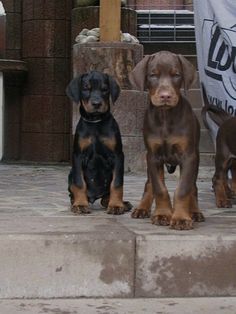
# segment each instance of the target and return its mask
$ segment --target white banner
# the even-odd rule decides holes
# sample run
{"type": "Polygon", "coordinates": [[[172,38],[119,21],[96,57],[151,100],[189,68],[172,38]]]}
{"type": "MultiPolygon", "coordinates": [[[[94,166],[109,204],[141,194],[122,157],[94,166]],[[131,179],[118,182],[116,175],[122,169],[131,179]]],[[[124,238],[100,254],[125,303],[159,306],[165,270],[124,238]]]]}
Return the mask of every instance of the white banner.
{"type": "Polygon", "coordinates": [[[204,84],[209,103],[220,107],[233,116],[236,116],[236,0],[194,0],[195,25],[199,73],[200,77],[200,81],[204,84]]]}

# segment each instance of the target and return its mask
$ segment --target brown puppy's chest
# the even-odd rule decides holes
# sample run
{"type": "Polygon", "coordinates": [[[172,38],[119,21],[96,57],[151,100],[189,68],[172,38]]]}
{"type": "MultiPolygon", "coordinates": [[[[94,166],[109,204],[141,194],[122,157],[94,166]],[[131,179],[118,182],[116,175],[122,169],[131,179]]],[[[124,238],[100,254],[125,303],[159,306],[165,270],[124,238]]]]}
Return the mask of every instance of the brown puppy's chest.
{"type": "Polygon", "coordinates": [[[177,164],[179,164],[181,158],[186,151],[189,143],[188,142],[188,138],[185,137],[187,136],[177,135],[170,135],[164,138],[156,135],[151,135],[147,136],[146,141],[147,149],[153,153],[156,157],[164,163],[177,164]]]}

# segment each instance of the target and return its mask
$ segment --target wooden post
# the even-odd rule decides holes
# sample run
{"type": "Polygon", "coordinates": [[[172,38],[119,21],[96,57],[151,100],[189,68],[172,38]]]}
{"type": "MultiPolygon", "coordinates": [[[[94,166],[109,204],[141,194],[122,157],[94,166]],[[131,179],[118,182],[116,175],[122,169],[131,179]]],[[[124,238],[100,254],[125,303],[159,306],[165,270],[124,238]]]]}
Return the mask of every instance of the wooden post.
{"type": "Polygon", "coordinates": [[[99,16],[100,36],[100,41],[103,42],[116,41],[120,41],[120,37],[121,15],[121,1],[119,0],[100,0],[100,12],[99,16]]]}

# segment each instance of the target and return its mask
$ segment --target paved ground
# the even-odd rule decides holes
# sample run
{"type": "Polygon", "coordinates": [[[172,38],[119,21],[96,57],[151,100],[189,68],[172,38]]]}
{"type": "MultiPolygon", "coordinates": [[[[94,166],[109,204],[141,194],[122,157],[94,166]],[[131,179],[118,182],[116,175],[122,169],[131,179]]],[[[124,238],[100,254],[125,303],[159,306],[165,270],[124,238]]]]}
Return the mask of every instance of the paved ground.
{"type": "Polygon", "coordinates": [[[236,298],[218,298],[213,300],[212,298],[185,298],[149,299],[98,299],[60,300],[21,300],[7,301],[9,300],[0,301],[0,313],[3,314],[236,314],[236,298]]]}
{"type": "MultiPolygon", "coordinates": [[[[27,165],[0,164],[0,172],[1,176],[0,189],[0,217],[11,214],[22,216],[71,216],[72,214],[69,210],[69,202],[67,190],[67,177],[69,170],[69,166],[49,166],[27,165]]],[[[222,215],[226,216],[231,215],[235,216],[235,210],[229,209],[216,209],[215,206],[214,196],[211,187],[211,179],[213,172],[212,168],[204,167],[200,169],[198,181],[199,199],[200,206],[206,216],[222,215]]],[[[124,193],[125,199],[130,201],[134,206],[137,205],[143,192],[143,189],[146,178],[145,174],[134,174],[130,173],[125,175],[125,180],[124,193]]],[[[167,175],[167,185],[172,195],[176,185],[178,172],[176,175],[167,175]]],[[[93,210],[92,215],[105,215],[99,205],[98,201],[92,206],[93,210]]],[[[124,216],[129,219],[129,213],[124,216]]]]}

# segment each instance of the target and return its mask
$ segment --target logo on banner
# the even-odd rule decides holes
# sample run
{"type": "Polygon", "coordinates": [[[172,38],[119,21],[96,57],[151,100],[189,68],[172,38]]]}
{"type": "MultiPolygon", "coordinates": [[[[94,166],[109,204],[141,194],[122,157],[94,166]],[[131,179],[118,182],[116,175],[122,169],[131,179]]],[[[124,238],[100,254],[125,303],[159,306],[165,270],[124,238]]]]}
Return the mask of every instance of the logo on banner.
{"type": "MultiPolygon", "coordinates": [[[[220,28],[218,24],[213,20],[204,20],[203,28],[202,30],[204,38],[203,43],[207,46],[204,52],[205,74],[209,77],[221,83],[223,88],[228,96],[228,99],[236,100],[236,33],[236,24],[228,29],[224,28],[220,28]]],[[[224,107],[230,114],[235,114],[233,106],[231,109],[225,107],[229,104],[226,103],[224,107]]],[[[217,104],[221,107],[224,106],[217,104]]]]}

